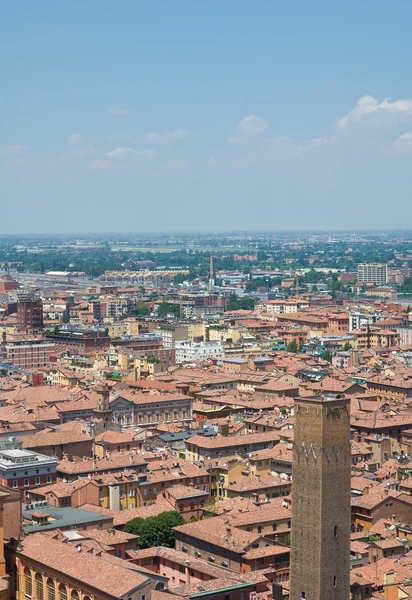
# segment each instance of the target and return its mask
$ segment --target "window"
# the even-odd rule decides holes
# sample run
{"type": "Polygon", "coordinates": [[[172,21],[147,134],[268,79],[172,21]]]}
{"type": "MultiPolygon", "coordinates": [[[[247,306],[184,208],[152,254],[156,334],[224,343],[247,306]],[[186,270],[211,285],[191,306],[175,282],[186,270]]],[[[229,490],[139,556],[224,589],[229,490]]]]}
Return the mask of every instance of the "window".
{"type": "Polygon", "coordinates": [[[55,595],[56,597],[55,590],[55,584],[53,580],[54,579],[48,578],[47,581],[47,596],[48,600],[55,600],[55,595]]]}
{"type": "Polygon", "coordinates": [[[36,573],[35,579],[36,583],[36,600],[42,600],[44,599],[43,578],[41,574],[40,573],[36,573]]]}
{"type": "Polygon", "coordinates": [[[67,590],[65,586],[66,585],[60,584],[59,589],[59,600],[68,600],[67,595],[67,590]]]}
{"type": "Polygon", "coordinates": [[[334,538],[337,538],[337,531],[338,529],[336,525],[334,528],[334,538]]]}
{"type": "Polygon", "coordinates": [[[36,485],[40,485],[40,477],[36,477],[35,480],[36,485]]]}
{"type": "Polygon", "coordinates": [[[24,486],[27,487],[29,486],[29,480],[30,479],[26,478],[24,480],[24,486]]]}
{"type": "Polygon", "coordinates": [[[337,582],[337,578],[338,577],[334,576],[333,581],[333,587],[336,588],[337,582]]]}
{"type": "Polygon", "coordinates": [[[14,588],[16,592],[19,592],[20,590],[20,574],[18,569],[15,565],[14,570],[14,588]]]}
{"type": "Polygon", "coordinates": [[[71,600],[79,600],[79,595],[77,591],[76,590],[72,590],[71,595],[71,600]]]}
{"type": "Polygon", "coordinates": [[[18,482],[17,480],[13,480],[13,488],[18,488],[18,482]]]}
{"type": "Polygon", "coordinates": [[[262,527],[260,524],[257,528],[258,533],[261,533],[262,531],[262,527]]]}
{"type": "Polygon", "coordinates": [[[305,592],[301,592],[301,600],[305,600],[306,599],[306,595],[305,592]]]}
{"type": "Polygon", "coordinates": [[[25,582],[25,594],[28,596],[32,596],[32,575],[30,569],[26,567],[24,570],[25,582]]]}

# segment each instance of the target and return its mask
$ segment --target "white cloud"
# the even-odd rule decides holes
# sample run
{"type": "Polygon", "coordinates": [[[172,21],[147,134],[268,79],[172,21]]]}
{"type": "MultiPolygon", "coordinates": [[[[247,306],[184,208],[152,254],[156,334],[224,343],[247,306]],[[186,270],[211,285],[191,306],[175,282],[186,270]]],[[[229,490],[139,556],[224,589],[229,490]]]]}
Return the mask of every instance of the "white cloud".
{"type": "Polygon", "coordinates": [[[307,146],[314,147],[318,147],[328,143],[328,139],[324,137],[317,137],[319,138],[315,138],[308,140],[305,142],[307,146]]]}
{"type": "Polygon", "coordinates": [[[396,121],[403,117],[412,116],[412,99],[402,99],[391,102],[389,98],[385,99],[379,103],[377,99],[372,96],[367,95],[360,98],[354,108],[345,116],[338,120],[337,125],[338,128],[345,128],[360,122],[366,118],[371,120],[375,123],[381,122],[386,116],[396,121]]]}
{"type": "Polygon", "coordinates": [[[64,153],[60,155],[60,159],[64,161],[75,161],[85,157],[91,155],[96,152],[96,148],[94,145],[90,144],[83,146],[76,143],[71,149],[64,153]]]}
{"type": "Polygon", "coordinates": [[[412,132],[406,132],[398,137],[395,143],[405,143],[412,144],[412,132]]]}
{"type": "Polygon", "coordinates": [[[257,136],[263,133],[268,127],[268,123],[261,118],[255,115],[249,115],[238,122],[234,130],[234,135],[229,138],[230,143],[237,143],[243,140],[248,138],[257,136]]]}
{"type": "Polygon", "coordinates": [[[412,151],[412,132],[407,132],[400,135],[393,143],[389,150],[389,154],[402,155],[410,155],[412,151]]]}
{"type": "Polygon", "coordinates": [[[95,160],[90,162],[87,166],[88,169],[97,170],[103,170],[109,167],[109,165],[108,161],[104,160],[95,160]]]}
{"type": "Polygon", "coordinates": [[[168,132],[153,132],[145,134],[146,141],[151,142],[171,142],[181,140],[190,137],[192,134],[192,132],[188,130],[173,130],[168,132]]]}
{"type": "Polygon", "coordinates": [[[79,143],[82,139],[82,136],[79,134],[72,134],[68,139],[68,144],[75,144],[79,143]]]}
{"type": "Polygon", "coordinates": [[[154,156],[157,154],[154,150],[148,149],[137,150],[131,147],[118,147],[113,150],[105,154],[106,157],[112,160],[113,159],[118,160],[123,158],[127,155],[142,156],[149,157],[149,158],[154,156]]]}
{"type": "Polygon", "coordinates": [[[122,158],[126,155],[132,153],[134,153],[134,149],[130,147],[118,147],[111,151],[112,152],[107,152],[105,155],[110,159],[115,159],[117,160],[122,158]]]}
{"type": "Polygon", "coordinates": [[[114,115],[119,116],[126,116],[131,114],[131,112],[129,109],[121,108],[117,107],[119,108],[110,108],[109,111],[111,113],[114,115]]]}
{"type": "Polygon", "coordinates": [[[27,149],[27,147],[21,144],[13,144],[8,146],[2,147],[0,147],[0,156],[15,156],[23,154],[27,149]]]}
{"type": "Polygon", "coordinates": [[[187,160],[181,159],[173,159],[168,161],[168,168],[172,170],[185,169],[189,166],[189,164],[187,160]]]}

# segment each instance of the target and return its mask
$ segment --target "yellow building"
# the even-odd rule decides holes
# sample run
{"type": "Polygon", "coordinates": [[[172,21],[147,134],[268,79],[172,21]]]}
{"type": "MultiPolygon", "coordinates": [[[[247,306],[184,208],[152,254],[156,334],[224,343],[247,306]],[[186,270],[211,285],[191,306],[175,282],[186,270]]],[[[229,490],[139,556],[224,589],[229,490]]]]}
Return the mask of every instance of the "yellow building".
{"type": "Polygon", "coordinates": [[[203,323],[194,323],[189,325],[188,328],[188,338],[191,342],[192,341],[196,338],[201,338],[206,341],[206,324],[202,322],[203,323]]]}

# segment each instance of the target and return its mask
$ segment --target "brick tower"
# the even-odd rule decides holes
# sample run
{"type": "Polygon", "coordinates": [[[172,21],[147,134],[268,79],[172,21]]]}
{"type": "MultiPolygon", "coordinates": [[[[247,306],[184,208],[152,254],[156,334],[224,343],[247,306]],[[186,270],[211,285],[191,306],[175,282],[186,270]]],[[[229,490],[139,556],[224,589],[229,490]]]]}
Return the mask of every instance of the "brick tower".
{"type": "Polygon", "coordinates": [[[96,390],[95,390],[98,395],[98,403],[97,407],[94,411],[95,416],[103,420],[105,425],[104,426],[105,430],[107,428],[107,424],[111,418],[112,412],[110,405],[110,391],[109,386],[105,383],[101,383],[96,386],[96,390]]]}
{"type": "Polygon", "coordinates": [[[291,553],[291,579],[290,600],[349,600],[350,545],[350,485],[351,469],[349,400],[345,398],[320,396],[296,399],[293,455],[291,553]]]}

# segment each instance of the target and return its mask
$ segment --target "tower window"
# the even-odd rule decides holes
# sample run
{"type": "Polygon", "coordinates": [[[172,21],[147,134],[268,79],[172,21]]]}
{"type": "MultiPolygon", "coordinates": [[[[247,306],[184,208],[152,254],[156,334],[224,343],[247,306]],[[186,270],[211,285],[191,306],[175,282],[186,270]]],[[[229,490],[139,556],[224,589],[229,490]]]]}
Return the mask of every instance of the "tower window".
{"type": "Polygon", "coordinates": [[[335,575],[333,579],[333,584],[334,588],[336,588],[337,582],[337,578],[335,575]]]}
{"type": "Polygon", "coordinates": [[[301,600],[305,600],[306,599],[306,595],[305,592],[301,592],[301,600]]]}
{"type": "Polygon", "coordinates": [[[338,529],[336,525],[334,528],[334,538],[337,538],[337,533],[338,529]]]}

